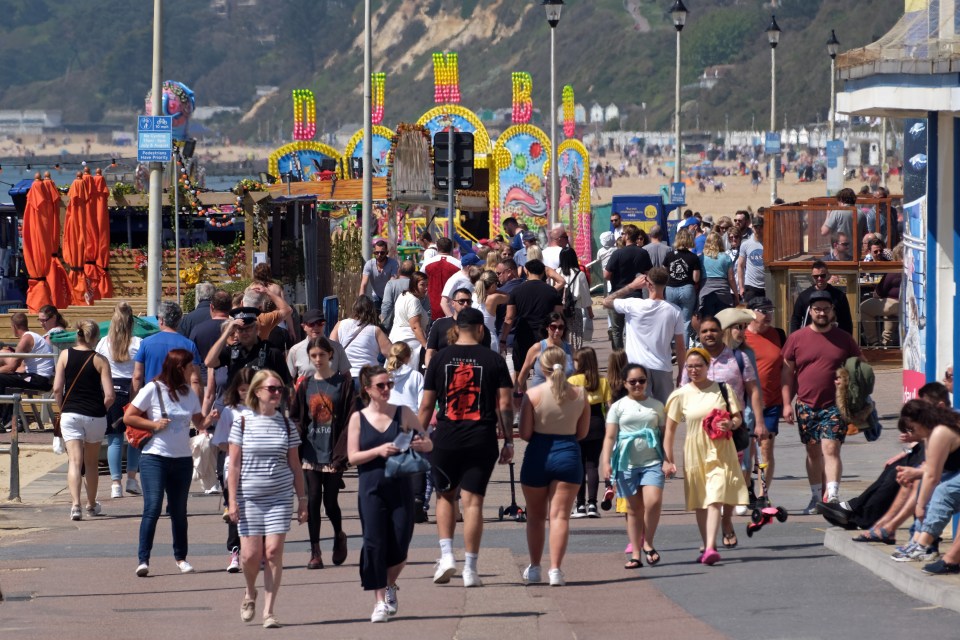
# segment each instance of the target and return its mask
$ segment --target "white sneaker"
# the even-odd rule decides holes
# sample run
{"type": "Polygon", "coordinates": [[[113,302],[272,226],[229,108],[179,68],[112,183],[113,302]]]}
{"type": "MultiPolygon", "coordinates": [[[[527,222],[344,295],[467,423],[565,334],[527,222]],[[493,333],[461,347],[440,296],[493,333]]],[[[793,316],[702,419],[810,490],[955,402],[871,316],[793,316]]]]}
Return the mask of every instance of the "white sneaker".
{"type": "Polygon", "coordinates": [[[563,572],[559,569],[551,569],[548,573],[550,586],[565,586],[565,578],[563,572]]]}
{"type": "Polygon", "coordinates": [[[100,515],[102,511],[102,505],[98,501],[92,506],[85,506],[85,512],[88,517],[92,517],[100,515]]]}
{"type": "Polygon", "coordinates": [[[194,567],[189,563],[185,560],[180,560],[176,564],[181,574],[194,573],[195,571],[194,567]]]}
{"type": "Polygon", "coordinates": [[[377,623],[388,622],[390,615],[386,603],[382,601],[378,601],[371,617],[371,622],[377,623]]]}
{"type": "Polygon", "coordinates": [[[72,521],[78,521],[82,520],[82,511],[80,505],[75,505],[71,507],[71,514],[70,516],[72,521]]]}
{"type": "Polygon", "coordinates": [[[216,485],[208,489],[204,490],[204,494],[209,495],[217,494],[222,492],[221,488],[218,486],[220,485],[216,485]]]}
{"type": "Polygon", "coordinates": [[[128,479],[126,483],[125,491],[129,494],[136,495],[142,495],[141,489],[139,483],[136,479],[128,479]]]}
{"type": "Polygon", "coordinates": [[[144,577],[148,576],[149,572],[149,567],[147,563],[140,563],[136,569],[136,576],[140,577],[144,577]]]}
{"type": "Polygon", "coordinates": [[[111,491],[111,499],[123,498],[123,490],[121,485],[117,484],[112,486],[111,491]]]}
{"type": "Polygon", "coordinates": [[[434,584],[448,584],[452,576],[456,574],[456,561],[451,556],[449,560],[447,560],[442,557],[435,563],[435,572],[433,580],[434,584]]]}
{"type": "Polygon", "coordinates": [[[586,505],[578,505],[573,508],[571,514],[571,518],[574,519],[586,518],[587,514],[586,505]]]}
{"type": "Polygon", "coordinates": [[[828,494],[827,500],[825,502],[829,504],[839,504],[839,499],[837,494],[828,494]]]}
{"type": "Polygon", "coordinates": [[[395,584],[386,588],[384,603],[390,616],[396,615],[398,611],[398,599],[397,594],[399,587],[395,584]]]}
{"type": "Polygon", "coordinates": [[[820,513],[818,502],[818,498],[812,496],[808,505],[802,512],[803,515],[816,515],[820,513]]]}
{"type": "Polygon", "coordinates": [[[226,570],[229,573],[239,573],[241,570],[239,555],[239,549],[235,547],[231,552],[230,557],[230,561],[226,570]]]}
{"type": "Polygon", "coordinates": [[[538,565],[528,565],[523,573],[523,579],[529,584],[533,584],[542,582],[542,576],[541,567],[538,565]]]}
{"type": "Polygon", "coordinates": [[[735,508],[735,514],[738,516],[743,516],[747,515],[748,511],[748,507],[744,505],[737,505],[735,508]]]}
{"type": "Polygon", "coordinates": [[[465,568],[462,573],[463,583],[464,587],[470,588],[471,587],[482,587],[483,584],[477,572],[467,568],[465,568]]]}

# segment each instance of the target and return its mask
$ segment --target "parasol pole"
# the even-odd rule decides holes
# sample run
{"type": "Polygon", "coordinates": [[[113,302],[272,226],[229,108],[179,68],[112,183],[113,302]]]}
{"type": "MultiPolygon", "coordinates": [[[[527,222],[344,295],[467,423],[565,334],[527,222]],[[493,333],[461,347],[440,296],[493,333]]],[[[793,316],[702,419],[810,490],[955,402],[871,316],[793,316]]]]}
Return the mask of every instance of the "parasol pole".
{"type": "MultiPolygon", "coordinates": [[[[162,225],[162,181],[163,165],[159,162],[151,162],[150,167],[148,227],[147,262],[147,314],[154,317],[157,313],[160,299],[160,277],[162,254],[161,247],[162,225]]],[[[161,90],[162,78],[162,0],[154,0],[153,35],[152,100],[152,115],[162,114],[162,95],[161,90]]]]}

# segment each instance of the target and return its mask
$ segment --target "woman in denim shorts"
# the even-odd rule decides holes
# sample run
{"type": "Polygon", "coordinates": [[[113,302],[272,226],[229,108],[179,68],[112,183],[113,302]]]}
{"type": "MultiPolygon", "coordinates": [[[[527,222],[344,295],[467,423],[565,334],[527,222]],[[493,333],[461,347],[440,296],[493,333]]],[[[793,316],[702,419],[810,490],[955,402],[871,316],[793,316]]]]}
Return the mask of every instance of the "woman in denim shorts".
{"type": "Polygon", "coordinates": [[[520,475],[520,480],[527,507],[527,537],[530,563],[523,573],[523,579],[529,583],[539,583],[542,577],[540,565],[544,544],[546,518],[550,518],[550,552],[551,568],[548,575],[551,586],[563,586],[566,581],[560,568],[568,541],[571,509],[582,481],[584,473],[578,441],[587,435],[591,413],[584,388],[568,384],[566,372],[566,353],[560,347],[548,347],[539,357],[540,366],[548,376],[546,381],[528,390],[522,402],[519,435],[527,443],[520,475]]]}
{"type": "Polygon", "coordinates": [[[607,414],[606,431],[601,460],[601,470],[606,480],[616,484],[617,496],[627,500],[627,531],[631,546],[631,559],[624,565],[625,570],[642,567],[641,548],[650,566],[660,562],[660,555],[652,545],[661,513],[662,495],[665,479],[662,468],[663,458],[662,438],[665,421],[664,405],[658,400],[647,396],[648,371],[640,364],[628,364],[621,374],[628,395],[613,404],[607,414]]]}

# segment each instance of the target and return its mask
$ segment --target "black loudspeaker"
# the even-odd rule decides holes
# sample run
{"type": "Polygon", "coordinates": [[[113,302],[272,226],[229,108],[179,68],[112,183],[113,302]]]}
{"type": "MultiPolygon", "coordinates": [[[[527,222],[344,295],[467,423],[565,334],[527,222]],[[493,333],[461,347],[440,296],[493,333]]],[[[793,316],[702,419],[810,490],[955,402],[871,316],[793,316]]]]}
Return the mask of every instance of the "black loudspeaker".
{"type": "Polygon", "coordinates": [[[321,161],[320,166],[320,171],[327,171],[336,172],[337,168],[337,163],[335,159],[330,158],[326,158],[321,161]]]}

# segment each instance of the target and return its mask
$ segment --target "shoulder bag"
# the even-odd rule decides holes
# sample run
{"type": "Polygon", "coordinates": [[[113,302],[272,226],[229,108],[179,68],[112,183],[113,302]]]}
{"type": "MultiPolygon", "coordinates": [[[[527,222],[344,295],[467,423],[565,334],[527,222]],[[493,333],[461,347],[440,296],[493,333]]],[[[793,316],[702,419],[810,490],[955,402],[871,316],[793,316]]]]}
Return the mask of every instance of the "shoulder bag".
{"type": "MultiPolygon", "coordinates": [[[[750,435],[746,426],[742,422],[740,427],[732,431],[732,439],[736,449],[738,452],[747,449],[750,443],[750,435]]],[[[719,381],[718,385],[728,412],[732,414],[728,394],[729,393],[725,383],[719,381]]]]}
{"type": "MultiPolygon", "coordinates": [[[[156,433],[156,431],[132,426],[128,424],[125,432],[127,439],[129,445],[139,450],[143,450],[156,433]]],[[[154,384],[156,389],[160,408],[161,418],[167,419],[168,415],[165,408],[165,404],[162,397],[163,389],[155,380],[152,384],[154,384]]]]}
{"type": "MultiPolygon", "coordinates": [[[[408,477],[429,471],[431,466],[430,462],[423,456],[411,447],[386,459],[384,476],[391,479],[408,477]]],[[[396,419],[399,421],[403,411],[398,406],[396,419]]],[[[401,424],[401,431],[407,431],[401,424]]]]}
{"type": "MultiPolygon", "coordinates": [[[[65,394],[61,408],[66,405],[67,400],[69,397],[71,392],[83,371],[97,353],[93,351],[78,371],[73,381],[65,394]]],[[[62,434],[60,424],[61,413],[57,415],[53,421],[53,427],[54,437],[62,437],[62,434]]]]}

